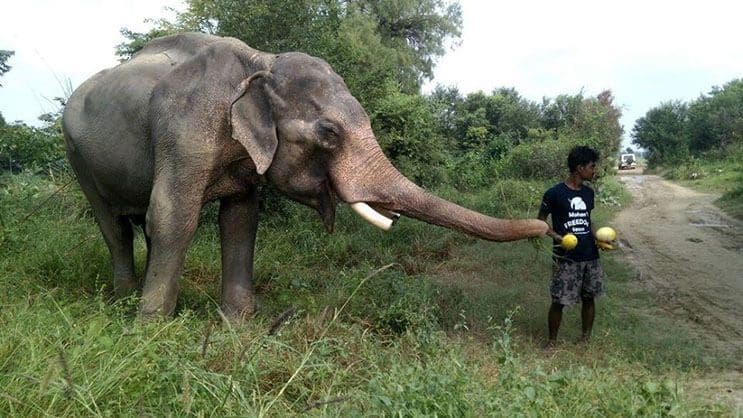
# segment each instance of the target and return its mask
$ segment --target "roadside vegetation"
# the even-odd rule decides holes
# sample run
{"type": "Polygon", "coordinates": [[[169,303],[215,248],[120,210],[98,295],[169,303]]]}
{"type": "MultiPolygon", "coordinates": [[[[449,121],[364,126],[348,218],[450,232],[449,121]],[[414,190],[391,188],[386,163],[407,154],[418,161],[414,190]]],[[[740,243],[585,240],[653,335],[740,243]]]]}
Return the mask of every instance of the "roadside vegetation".
{"type": "Polygon", "coordinates": [[[633,143],[648,150],[648,167],[671,179],[704,191],[722,194],[717,204],[728,213],[743,220],[743,79],[735,79],[720,87],[715,86],[709,92],[690,102],[673,101],[662,103],[637,121],[632,132],[633,143]]]}
{"type": "MultiPolygon", "coordinates": [[[[729,416],[729,408],[685,392],[684,387],[700,373],[724,368],[731,360],[706,350],[654,307],[653,297],[638,287],[636,274],[614,253],[604,254],[610,296],[600,301],[594,339],[589,345],[579,345],[579,310],[567,310],[558,351],[543,353],[552,245],[547,240],[494,244],[407,219],[385,234],[358,221],[344,206],[339,209],[334,235],[326,234],[316,214],[265,189],[256,253],[256,284],[260,302],[257,316],[244,324],[226,323],[218,313],[220,262],[215,206],[207,207],[187,257],[176,316],[171,320],[143,323],[136,320],[137,299],[111,300],[109,254],[86,202],[64,160],[59,113],[44,115],[42,128],[0,121],[0,410],[11,416],[207,416],[368,416],[664,416],[729,416]]],[[[420,93],[421,83],[431,77],[433,63],[462,33],[459,4],[441,1],[257,1],[252,9],[238,8],[238,1],[189,0],[173,22],[159,21],[149,33],[122,32],[128,40],[117,48],[124,60],[151,38],[190,29],[240,38],[253,47],[269,51],[301,50],[325,58],[342,76],[368,112],[383,150],[405,175],[445,198],[497,217],[534,217],[543,191],[564,175],[567,151],[576,144],[592,145],[602,153],[596,222],[606,226],[628,198],[612,174],[622,135],[619,110],[609,90],[596,95],[567,94],[534,103],[508,87],[465,95],[443,85],[427,96],[420,93]]],[[[12,51],[0,51],[0,75],[12,69],[12,51]]],[[[145,246],[140,233],[135,244],[139,272],[144,268],[145,246]]]]}

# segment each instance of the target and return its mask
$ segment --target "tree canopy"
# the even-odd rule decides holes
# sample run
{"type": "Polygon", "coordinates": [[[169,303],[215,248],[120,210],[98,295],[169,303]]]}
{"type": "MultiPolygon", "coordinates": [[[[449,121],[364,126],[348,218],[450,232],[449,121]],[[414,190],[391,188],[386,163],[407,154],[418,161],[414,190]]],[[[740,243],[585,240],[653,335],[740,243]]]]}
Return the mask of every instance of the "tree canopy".
{"type": "Polygon", "coordinates": [[[653,166],[663,162],[678,162],[688,156],[688,138],[686,138],[685,123],[688,108],[686,104],[678,101],[672,101],[663,103],[647,112],[646,115],[637,120],[632,131],[633,143],[639,146],[649,150],[648,163],[653,166]]]}
{"type": "Polygon", "coordinates": [[[690,156],[700,156],[706,153],[725,152],[735,148],[743,147],[743,79],[735,79],[720,87],[713,87],[710,92],[689,103],[679,101],[665,102],[650,110],[636,122],[632,132],[633,143],[647,149],[649,153],[649,163],[653,165],[678,163],[690,156]]]}
{"type": "Polygon", "coordinates": [[[460,4],[437,0],[291,0],[279,2],[268,0],[187,0],[185,11],[177,13],[175,21],[159,20],[149,33],[136,33],[124,28],[121,33],[130,40],[118,46],[118,54],[125,60],[142,47],[147,40],[166,34],[184,31],[197,31],[238,38],[257,49],[274,52],[299,51],[321,57],[330,63],[338,73],[346,79],[350,89],[362,102],[380,98],[378,86],[391,83],[405,93],[412,94],[418,93],[422,82],[432,78],[434,62],[445,53],[447,42],[458,40],[461,35],[462,18],[460,4]]]}

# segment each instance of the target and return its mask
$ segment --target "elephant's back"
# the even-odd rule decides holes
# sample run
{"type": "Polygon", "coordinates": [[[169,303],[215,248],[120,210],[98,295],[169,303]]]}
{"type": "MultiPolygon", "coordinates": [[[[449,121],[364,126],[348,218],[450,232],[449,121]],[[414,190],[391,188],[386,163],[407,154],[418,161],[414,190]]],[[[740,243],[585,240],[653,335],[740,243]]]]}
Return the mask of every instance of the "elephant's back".
{"type": "Polygon", "coordinates": [[[183,53],[165,50],[154,53],[143,50],[130,60],[112,68],[101,71],[80,85],[72,94],[65,107],[63,121],[68,157],[79,177],[84,174],[100,196],[120,213],[145,213],[148,204],[153,175],[154,155],[149,126],[150,98],[155,85],[177,65],[175,59],[186,59],[183,53]]]}
{"type": "Polygon", "coordinates": [[[197,33],[186,33],[152,40],[129,60],[109,69],[102,70],[80,85],[72,94],[66,105],[63,118],[65,129],[75,147],[84,147],[89,142],[100,143],[110,141],[122,145],[133,145],[132,141],[143,147],[152,145],[141,141],[143,137],[148,137],[149,103],[155,85],[181,64],[198,54],[200,50],[212,43],[223,39],[215,36],[197,33]]]}
{"type": "Polygon", "coordinates": [[[154,169],[154,148],[150,126],[152,118],[151,99],[155,86],[183,63],[189,60],[210,44],[224,38],[195,33],[190,33],[155,39],[149,43],[129,60],[115,67],[101,71],[80,85],[72,94],[65,107],[63,121],[68,157],[75,170],[88,176],[101,197],[124,213],[144,213],[148,204],[154,169]]]}

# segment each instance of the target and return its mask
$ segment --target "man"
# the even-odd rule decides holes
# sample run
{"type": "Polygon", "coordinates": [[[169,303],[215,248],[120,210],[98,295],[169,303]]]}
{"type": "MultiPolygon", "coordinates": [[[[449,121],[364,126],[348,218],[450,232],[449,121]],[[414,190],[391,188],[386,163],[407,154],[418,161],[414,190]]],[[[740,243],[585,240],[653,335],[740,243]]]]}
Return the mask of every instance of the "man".
{"type": "Polygon", "coordinates": [[[548,315],[549,338],[547,348],[553,348],[556,344],[556,340],[562,317],[563,307],[582,302],[582,341],[589,341],[595,315],[595,306],[594,299],[604,294],[602,270],[591,221],[591,211],[594,207],[594,191],[583,182],[594,179],[599,154],[595,150],[584,146],[576,146],[570,152],[568,158],[569,174],[565,181],[554,186],[545,192],[538,216],[540,220],[546,221],[550,214],[552,225],[547,234],[554,239],[553,272],[550,284],[551,304],[548,315]],[[569,233],[574,234],[578,239],[578,245],[572,250],[565,250],[560,246],[563,236],[569,233]]]}

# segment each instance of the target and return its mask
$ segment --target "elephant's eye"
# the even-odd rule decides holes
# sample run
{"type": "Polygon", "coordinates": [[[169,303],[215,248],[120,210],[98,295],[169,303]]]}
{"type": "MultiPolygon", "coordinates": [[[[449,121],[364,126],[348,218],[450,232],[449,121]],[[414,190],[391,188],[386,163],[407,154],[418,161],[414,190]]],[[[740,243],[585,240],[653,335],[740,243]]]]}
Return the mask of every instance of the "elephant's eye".
{"type": "Polygon", "coordinates": [[[334,123],[330,121],[326,120],[320,120],[317,124],[317,128],[318,138],[321,144],[325,147],[331,148],[335,147],[338,143],[340,136],[340,130],[338,126],[334,123]]]}

